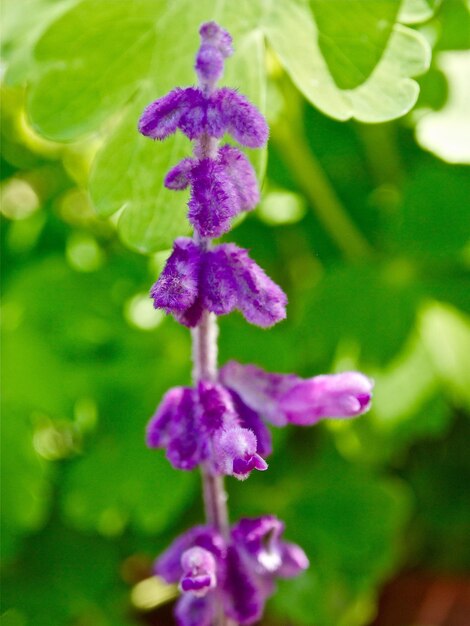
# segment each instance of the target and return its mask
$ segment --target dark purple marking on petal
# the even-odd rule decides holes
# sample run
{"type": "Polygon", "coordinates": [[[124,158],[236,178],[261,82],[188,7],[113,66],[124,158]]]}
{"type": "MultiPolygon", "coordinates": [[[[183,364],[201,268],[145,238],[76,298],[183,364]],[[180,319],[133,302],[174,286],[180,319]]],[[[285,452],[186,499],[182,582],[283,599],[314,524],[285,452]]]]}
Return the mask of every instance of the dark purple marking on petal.
{"type": "Polygon", "coordinates": [[[168,189],[177,190],[184,190],[190,183],[190,174],[197,161],[191,158],[185,158],[170,170],[165,177],[164,184],[168,189]]]}

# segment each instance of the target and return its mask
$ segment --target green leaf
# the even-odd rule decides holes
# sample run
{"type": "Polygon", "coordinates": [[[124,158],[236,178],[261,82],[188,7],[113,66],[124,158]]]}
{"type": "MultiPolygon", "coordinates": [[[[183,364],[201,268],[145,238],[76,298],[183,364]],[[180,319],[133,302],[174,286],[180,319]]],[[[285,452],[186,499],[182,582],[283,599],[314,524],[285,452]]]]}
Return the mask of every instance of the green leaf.
{"type": "Polygon", "coordinates": [[[390,37],[400,4],[397,0],[336,0],[332,2],[328,0],[309,0],[318,31],[318,43],[334,81],[341,90],[353,89],[363,83],[368,79],[381,57],[390,37]]]}
{"type": "Polygon", "coordinates": [[[403,0],[400,6],[399,19],[402,23],[409,24],[414,24],[423,22],[430,19],[436,11],[441,3],[441,0],[403,0]]]}
{"type": "Polygon", "coordinates": [[[286,521],[287,533],[305,549],[312,563],[304,581],[302,576],[283,585],[273,601],[277,613],[306,625],[329,626],[333,624],[364,625],[373,606],[373,588],[397,566],[397,543],[409,513],[410,503],[409,494],[402,484],[376,477],[368,471],[346,461],[338,455],[329,442],[324,442],[314,461],[303,459],[303,478],[299,486],[299,473],[292,477],[292,497],[285,499],[285,508],[277,513],[286,521]]]}
{"type": "Polygon", "coordinates": [[[369,266],[338,268],[329,271],[314,289],[306,304],[298,331],[298,344],[306,363],[312,363],[313,355],[330,363],[336,351],[343,349],[359,356],[361,361],[370,364],[384,364],[399,352],[414,326],[417,305],[421,296],[415,285],[410,279],[410,268],[391,263],[380,267],[369,266]]]}
{"type": "Polygon", "coordinates": [[[353,118],[365,122],[380,122],[400,117],[412,108],[418,96],[419,86],[410,78],[427,70],[430,60],[429,46],[421,35],[399,24],[394,25],[389,36],[390,24],[397,2],[384,2],[374,3],[380,10],[375,17],[369,16],[364,26],[362,12],[357,12],[355,8],[370,6],[359,2],[319,2],[314,4],[315,16],[303,0],[295,0],[289,3],[272,3],[271,11],[266,17],[266,32],[270,42],[293,81],[311,103],[327,115],[342,120],[353,118]],[[348,55],[347,67],[354,67],[354,73],[344,72],[345,56],[348,55]],[[336,23],[345,24],[345,31],[336,29],[336,23]],[[370,55],[370,49],[376,45],[380,48],[370,55]],[[320,24],[314,22],[318,12],[320,24]],[[325,34],[319,41],[319,30],[325,34]],[[343,87],[347,85],[349,89],[341,89],[335,80],[343,87]],[[365,39],[365,46],[359,45],[365,39]]]}
{"type": "Polygon", "coordinates": [[[9,480],[2,480],[1,498],[2,502],[2,551],[2,559],[10,559],[19,547],[21,538],[41,528],[47,517],[50,501],[49,468],[37,455],[33,446],[33,430],[22,414],[10,406],[4,405],[2,411],[3,416],[1,424],[1,447],[2,475],[9,480]]]}
{"type": "MultiPolygon", "coordinates": [[[[137,0],[131,3],[96,3],[92,0],[84,0],[54,23],[41,39],[36,49],[36,56],[41,72],[39,79],[34,81],[29,100],[29,110],[34,125],[43,134],[57,140],[72,140],[102,127],[105,122],[115,128],[108,133],[94,165],[90,183],[92,199],[100,216],[108,216],[123,209],[119,222],[119,230],[125,243],[141,252],[168,249],[175,237],[188,231],[185,215],[186,194],[171,192],[163,188],[163,179],[169,168],[190,151],[190,144],[182,135],[157,144],[137,133],[137,122],[146,105],[172,88],[194,82],[193,65],[198,42],[198,24],[213,17],[230,27],[238,53],[227,63],[226,84],[240,89],[264,111],[265,106],[264,43],[262,33],[257,27],[259,8],[245,0],[236,7],[227,2],[215,5],[212,1],[194,3],[184,0],[173,3],[170,12],[163,1],[137,0]],[[83,31],[79,40],[73,36],[77,29],[83,31]]],[[[254,151],[252,161],[261,177],[265,169],[266,151],[254,151]]]]}

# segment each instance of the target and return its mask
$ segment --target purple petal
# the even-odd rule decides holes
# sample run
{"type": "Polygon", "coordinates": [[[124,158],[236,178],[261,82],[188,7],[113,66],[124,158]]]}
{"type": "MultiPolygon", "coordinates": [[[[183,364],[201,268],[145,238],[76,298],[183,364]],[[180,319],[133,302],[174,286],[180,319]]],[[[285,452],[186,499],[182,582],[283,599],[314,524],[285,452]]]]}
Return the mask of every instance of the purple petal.
{"type": "Polygon", "coordinates": [[[177,602],[174,613],[178,626],[212,626],[214,618],[214,601],[213,594],[209,593],[206,597],[196,597],[192,594],[183,594],[181,598],[177,602]]]}
{"type": "Polygon", "coordinates": [[[212,554],[218,560],[222,559],[225,552],[224,543],[220,535],[215,531],[205,526],[196,526],[178,537],[156,561],[154,567],[155,574],[160,575],[167,583],[175,583],[179,581],[184,574],[181,562],[182,554],[192,547],[197,546],[206,550],[212,554]]]}
{"type": "Polygon", "coordinates": [[[198,324],[201,319],[204,309],[202,301],[199,295],[194,303],[187,309],[181,312],[174,312],[173,314],[176,320],[180,323],[187,327],[194,328],[198,324]]]}
{"type": "Polygon", "coordinates": [[[216,432],[213,441],[213,446],[216,470],[223,474],[232,475],[240,479],[245,479],[253,469],[263,471],[267,469],[267,463],[257,453],[257,444],[256,437],[252,431],[237,426],[216,432]]]}
{"type": "Polygon", "coordinates": [[[147,445],[152,448],[162,448],[168,445],[175,423],[177,423],[181,405],[185,403],[184,397],[191,394],[191,390],[181,387],[177,387],[169,390],[164,396],[155,414],[148,423],[146,437],[147,445]]]}
{"type": "Polygon", "coordinates": [[[206,253],[204,272],[202,278],[202,291],[205,307],[219,315],[231,312],[235,308],[240,309],[247,321],[262,327],[269,327],[286,317],[285,307],[288,300],[283,292],[248,255],[246,251],[232,244],[222,244],[213,250],[206,253]]]}
{"type": "Polygon", "coordinates": [[[373,383],[370,379],[358,372],[346,372],[338,374],[317,376],[300,382],[285,393],[280,400],[280,406],[288,421],[300,425],[310,425],[325,417],[334,417],[341,418],[354,417],[363,413],[369,409],[371,400],[373,383]]]}
{"type": "Polygon", "coordinates": [[[228,391],[222,386],[205,381],[201,381],[198,386],[199,401],[201,417],[201,425],[207,433],[211,434],[227,425],[237,425],[237,418],[231,397],[228,391]]]}
{"type": "Polygon", "coordinates": [[[263,517],[252,519],[245,518],[239,521],[232,529],[232,538],[236,545],[240,547],[252,560],[256,570],[261,574],[277,572],[282,562],[282,553],[280,539],[284,529],[284,524],[274,516],[263,516],[263,517]]]}
{"type": "Polygon", "coordinates": [[[261,587],[257,583],[255,578],[245,566],[238,552],[234,546],[228,547],[226,563],[226,575],[224,583],[224,606],[226,615],[234,620],[241,625],[245,625],[252,624],[261,617],[263,611],[265,598],[261,587]]]}
{"type": "Polygon", "coordinates": [[[243,365],[231,360],[221,368],[219,375],[222,383],[239,394],[243,402],[276,426],[284,426],[287,422],[286,417],[279,408],[279,400],[286,392],[303,380],[294,375],[271,374],[253,365],[243,365]]]}
{"type": "Polygon", "coordinates": [[[190,174],[196,162],[191,158],[185,158],[170,170],[165,177],[164,184],[168,189],[177,190],[183,190],[190,184],[190,174]]]}
{"type": "Polygon", "coordinates": [[[281,542],[281,565],[276,572],[276,575],[283,578],[290,578],[296,576],[309,567],[309,561],[304,551],[296,544],[285,542],[281,542]]]}
{"type": "Polygon", "coordinates": [[[201,263],[201,252],[198,246],[189,238],[177,238],[174,244],[174,248],[158,280],[153,286],[151,292],[155,308],[162,308],[168,313],[183,312],[194,304],[198,295],[199,274],[201,263]]]}
{"type": "Polygon", "coordinates": [[[269,430],[257,412],[253,410],[242,401],[239,395],[232,391],[231,394],[234,407],[239,419],[240,426],[250,430],[255,434],[257,441],[257,453],[264,457],[269,456],[272,452],[272,442],[269,430]]]}
{"type": "Polygon", "coordinates": [[[269,130],[266,122],[264,118],[255,106],[248,101],[244,96],[232,89],[226,88],[222,88],[216,92],[214,99],[212,101],[211,106],[217,109],[227,131],[241,144],[247,147],[254,148],[258,148],[264,146],[268,138],[269,130]]]}
{"type": "Polygon", "coordinates": [[[139,131],[144,135],[156,139],[163,139],[176,131],[180,122],[182,116],[188,109],[191,105],[191,96],[192,88],[184,89],[176,88],[161,98],[155,101],[146,107],[139,121],[139,131]]]}
{"type": "Polygon", "coordinates": [[[219,150],[219,161],[222,165],[234,188],[238,201],[240,211],[248,211],[254,208],[259,202],[259,194],[258,185],[255,172],[250,162],[243,153],[236,148],[229,145],[224,145],[219,150]]]}
{"type": "Polygon", "coordinates": [[[189,220],[196,230],[204,237],[218,237],[230,229],[230,220],[238,211],[237,197],[231,182],[224,169],[216,160],[205,158],[198,162],[193,168],[191,174],[191,197],[188,204],[189,210],[188,216],[189,220]]]}
{"type": "Polygon", "coordinates": [[[206,131],[207,123],[207,109],[208,103],[206,98],[200,89],[194,88],[185,89],[187,105],[179,119],[178,126],[187,137],[192,140],[197,138],[206,131]]]}
{"type": "Polygon", "coordinates": [[[206,595],[210,589],[216,588],[216,562],[212,553],[198,546],[193,546],[184,552],[181,557],[181,566],[183,571],[183,575],[180,582],[180,587],[183,592],[191,592],[194,596],[202,597],[206,595]]]}

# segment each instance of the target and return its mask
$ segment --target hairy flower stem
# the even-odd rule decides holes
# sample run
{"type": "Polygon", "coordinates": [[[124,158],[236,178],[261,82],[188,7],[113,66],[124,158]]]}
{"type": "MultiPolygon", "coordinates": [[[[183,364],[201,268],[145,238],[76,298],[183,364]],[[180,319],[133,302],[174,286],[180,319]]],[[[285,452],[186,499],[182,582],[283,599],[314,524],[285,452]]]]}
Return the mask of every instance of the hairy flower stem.
{"type": "MultiPolygon", "coordinates": [[[[214,314],[205,311],[199,325],[192,330],[193,353],[193,377],[195,386],[201,380],[216,382],[217,378],[217,338],[218,332],[217,319],[214,314]]],[[[227,496],[224,486],[224,476],[214,475],[206,465],[201,466],[204,505],[207,522],[228,541],[230,532],[229,527],[227,503],[227,496]]],[[[218,605],[214,626],[237,626],[224,616],[222,606],[218,605]]],[[[208,245],[208,241],[200,242],[201,247],[208,245]]]]}

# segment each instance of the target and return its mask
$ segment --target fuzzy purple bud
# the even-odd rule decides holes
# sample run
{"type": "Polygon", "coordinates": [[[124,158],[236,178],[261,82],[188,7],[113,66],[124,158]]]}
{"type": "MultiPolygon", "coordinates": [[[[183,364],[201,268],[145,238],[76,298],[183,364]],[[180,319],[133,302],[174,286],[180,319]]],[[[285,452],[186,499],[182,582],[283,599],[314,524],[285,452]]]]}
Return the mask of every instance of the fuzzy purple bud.
{"type": "Polygon", "coordinates": [[[214,439],[214,455],[216,462],[216,466],[221,474],[233,475],[237,478],[242,480],[248,477],[252,470],[256,469],[262,471],[266,470],[268,466],[266,462],[257,452],[257,439],[253,432],[247,429],[235,426],[226,430],[222,430],[214,439]]]}

